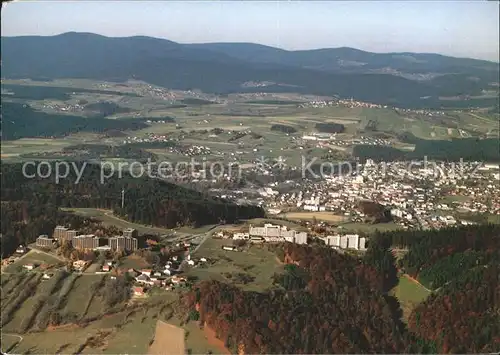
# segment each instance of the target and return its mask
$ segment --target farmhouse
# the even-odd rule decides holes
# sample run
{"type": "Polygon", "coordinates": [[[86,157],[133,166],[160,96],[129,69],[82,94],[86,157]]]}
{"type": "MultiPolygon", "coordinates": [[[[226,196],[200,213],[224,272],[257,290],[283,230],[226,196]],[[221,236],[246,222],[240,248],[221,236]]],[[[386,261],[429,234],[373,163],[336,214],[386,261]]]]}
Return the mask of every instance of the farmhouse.
{"type": "Polygon", "coordinates": [[[144,296],[145,294],[144,288],[142,287],[134,287],[133,290],[135,296],[144,296]]]}

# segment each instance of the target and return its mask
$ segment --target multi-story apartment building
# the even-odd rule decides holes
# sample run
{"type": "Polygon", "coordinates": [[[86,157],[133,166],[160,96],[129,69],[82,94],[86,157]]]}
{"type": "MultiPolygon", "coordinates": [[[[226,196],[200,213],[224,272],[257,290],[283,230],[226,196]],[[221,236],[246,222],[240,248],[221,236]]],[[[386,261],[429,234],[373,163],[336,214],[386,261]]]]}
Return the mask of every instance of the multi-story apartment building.
{"type": "Polygon", "coordinates": [[[46,247],[44,248],[52,247],[54,242],[54,240],[53,238],[46,235],[40,235],[36,240],[36,246],[41,247],[46,247]]]}
{"type": "Polygon", "coordinates": [[[324,239],[326,245],[329,246],[336,248],[340,247],[340,235],[335,235],[333,236],[328,236],[325,238],[324,239]]]}
{"type": "Polygon", "coordinates": [[[286,226],[282,226],[269,224],[266,224],[262,227],[256,227],[250,226],[249,231],[249,235],[252,237],[259,237],[270,238],[274,241],[279,240],[276,238],[281,238],[289,242],[300,244],[307,244],[307,235],[304,231],[299,233],[294,230],[288,230],[286,226]]]}
{"type": "Polygon", "coordinates": [[[299,244],[307,244],[307,233],[303,232],[299,232],[301,233],[296,233],[294,237],[294,243],[299,244]]]}
{"type": "Polygon", "coordinates": [[[79,235],[73,238],[72,240],[72,244],[75,249],[95,249],[99,247],[100,245],[100,238],[92,234],[88,235],[79,235]]]}
{"type": "Polygon", "coordinates": [[[123,230],[123,235],[124,237],[133,238],[137,238],[137,234],[138,234],[136,229],[130,228],[128,228],[123,230]]]}
{"type": "Polygon", "coordinates": [[[340,248],[345,249],[347,249],[348,244],[348,240],[347,236],[341,236],[340,239],[340,248]]]}
{"type": "Polygon", "coordinates": [[[63,226],[57,226],[54,230],[53,237],[54,239],[60,242],[66,241],[71,241],[77,235],[77,231],[75,230],[71,230],[63,226]]]}
{"type": "Polygon", "coordinates": [[[347,248],[351,249],[355,249],[358,250],[359,248],[359,235],[355,234],[350,234],[352,235],[346,235],[346,236],[348,240],[348,244],[347,248]]]}
{"type": "Polygon", "coordinates": [[[108,244],[111,250],[128,250],[133,251],[138,249],[138,242],[137,238],[130,237],[124,236],[116,236],[108,239],[108,244]]]}

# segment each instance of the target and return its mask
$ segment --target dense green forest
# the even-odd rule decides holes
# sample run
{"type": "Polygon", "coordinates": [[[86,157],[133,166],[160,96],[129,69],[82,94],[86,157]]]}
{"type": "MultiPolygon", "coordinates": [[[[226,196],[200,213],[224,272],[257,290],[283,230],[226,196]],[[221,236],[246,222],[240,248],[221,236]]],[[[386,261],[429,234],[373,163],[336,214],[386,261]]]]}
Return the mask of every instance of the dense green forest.
{"type": "Polygon", "coordinates": [[[451,279],[449,283],[442,287],[438,293],[433,294],[412,312],[409,322],[409,329],[420,337],[428,341],[439,345],[439,353],[498,353],[500,349],[500,266],[497,254],[496,260],[485,265],[472,268],[459,277],[451,279]]]}
{"type": "Polygon", "coordinates": [[[100,117],[84,117],[69,115],[50,114],[35,110],[28,106],[20,104],[7,102],[2,102],[2,139],[7,140],[11,140],[28,137],[42,137],[46,138],[55,137],[63,137],[73,133],[82,132],[91,132],[102,133],[111,130],[135,130],[147,127],[147,124],[136,120],[113,120],[100,117]]]}
{"type": "Polygon", "coordinates": [[[294,127],[286,125],[280,124],[273,124],[271,127],[271,131],[277,131],[290,134],[296,133],[297,131],[294,127]]]}
{"type": "Polygon", "coordinates": [[[414,151],[405,151],[391,147],[363,145],[356,145],[353,150],[353,155],[363,160],[372,159],[379,161],[409,160],[416,159],[423,160],[425,156],[429,159],[448,161],[458,161],[462,158],[465,161],[500,161],[500,153],[498,149],[498,139],[485,139],[471,138],[453,139],[449,141],[443,140],[428,140],[413,138],[412,143],[416,144],[414,151]]]}
{"type": "Polygon", "coordinates": [[[70,100],[73,93],[80,94],[87,94],[116,95],[134,97],[139,97],[139,95],[132,93],[107,90],[64,87],[33,85],[28,85],[6,84],[2,83],[1,86],[2,90],[6,90],[14,94],[5,94],[5,97],[28,100],[44,100],[51,99],[63,101],[70,100]]]}
{"type": "MultiPolygon", "coordinates": [[[[37,237],[42,234],[51,235],[56,225],[66,225],[83,233],[94,233],[98,230],[105,230],[101,222],[91,218],[87,218],[61,210],[56,206],[52,204],[34,204],[29,201],[2,201],[0,210],[1,216],[1,255],[5,258],[12,254],[19,245],[26,245],[34,242],[37,237]]],[[[118,229],[111,227],[107,235],[110,236],[120,234],[118,229]]]]}
{"type": "Polygon", "coordinates": [[[122,107],[113,102],[102,101],[102,102],[93,103],[85,105],[84,110],[94,112],[98,115],[104,117],[120,113],[127,113],[131,112],[131,108],[122,107]]]}
{"type": "MultiPolygon", "coordinates": [[[[401,310],[396,299],[385,293],[387,271],[396,267],[390,264],[391,253],[384,245],[373,244],[371,255],[365,259],[341,254],[329,248],[298,245],[286,243],[281,254],[286,264],[285,274],[275,278],[277,287],[265,293],[247,292],[231,285],[215,281],[203,281],[185,296],[185,304],[188,310],[198,309],[200,322],[213,329],[218,336],[233,353],[244,347],[244,353],[306,354],[317,353],[431,353],[436,351],[435,342],[422,340],[409,333],[401,320],[401,310]],[[372,263],[375,258],[381,262],[372,263]]],[[[389,272],[395,277],[395,272],[389,272]]]]}
{"type": "Polygon", "coordinates": [[[438,260],[437,262],[430,266],[423,268],[421,272],[418,275],[418,280],[425,286],[431,289],[437,289],[453,279],[460,277],[474,267],[485,265],[494,257],[498,257],[498,253],[472,250],[469,250],[453,254],[438,260]]]}
{"type": "Polygon", "coordinates": [[[244,349],[246,353],[490,353],[500,350],[500,227],[491,225],[479,225],[468,227],[443,229],[438,231],[404,231],[380,233],[371,238],[367,252],[363,257],[350,256],[322,246],[306,246],[287,243],[274,249],[285,265],[284,273],[274,276],[275,287],[264,293],[247,292],[229,284],[213,281],[201,281],[184,299],[187,310],[196,311],[202,324],[211,328],[231,351],[244,349]],[[411,312],[408,326],[401,322],[402,312],[398,300],[388,294],[398,283],[397,263],[392,251],[393,247],[408,248],[409,252],[399,264],[409,273],[411,268],[438,289],[411,312]]]}
{"type": "Polygon", "coordinates": [[[408,252],[400,262],[400,267],[407,273],[415,277],[419,278],[423,270],[427,270],[424,274],[426,282],[434,282],[441,283],[435,267],[442,265],[441,273],[453,276],[454,270],[460,267],[466,269],[466,265],[477,265],[490,261],[492,255],[500,250],[500,226],[492,224],[481,225],[454,227],[426,231],[418,230],[390,232],[378,234],[376,238],[386,238],[390,245],[402,248],[409,248],[408,252]],[[442,271],[449,268],[450,270],[442,271]]]}
{"type": "Polygon", "coordinates": [[[315,129],[319,132],[326,133],[340,133],[344,132],[345,129],[344,125],[336,123],[318,123],[315,125],[315,129]]]}
{"type": "MultiPolygon", "coordinates": [[[[100,166],[91,164],[86,165],[81,179],[76,183],[77,175],[72,168],[70,174],[57,185],[54,181],[54,176],[46,179],[40,178],[29,179],[23,176],[21,164],[2,164],[2,182],[1,191],[2,201],[27,201],[40,208],[47,205],[53,205],[59,207],[87,207],[111,209],[117,214],[124,218],[136,222],[149,225],[164,226],[170,228],[180,225],[189,225],[198,226],[206,224],[229,223],[235,222],[239,219],[255,218],[264,216],[263,208],[247,205],[238,205],[166,182],[157,179],[143,178],[133,178],[125,172],[120,179],[116,171],[113,176],[101,183],[100,166]],[[121,189],[125,189],[125,208],[121,208],[121,189]]],[[[54,162],[51,169],[54,171],[54,162]]]]}

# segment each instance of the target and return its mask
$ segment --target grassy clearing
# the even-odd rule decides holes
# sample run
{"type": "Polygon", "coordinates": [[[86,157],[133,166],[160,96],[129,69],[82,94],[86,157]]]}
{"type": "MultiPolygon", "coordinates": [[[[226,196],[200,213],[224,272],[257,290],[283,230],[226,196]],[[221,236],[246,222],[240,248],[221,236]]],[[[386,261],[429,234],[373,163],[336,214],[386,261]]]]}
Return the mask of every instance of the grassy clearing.
{"type": "Polygon", "coordinates": [[[403,317],[407,320],[412,311],[415,307],[417,305],[423,301],[429,296],[430,292],[422,286],[416,282],[410,279],[406,275],[402,275],[399,279],[399,283],[393,291],[394,294],[398,299],[401,305],[403,312],[403,317]]]}
{"type": "Polygon", "coordinates": [[[192,354],[206,354],[210,352],[216,354],[220,354],[224,353],[217,339],[212,339],[215,337],[209,337],[209,333],[202,329],[197,326],[196,322],[191,321],[181,326],[180,323],[181,323],[179,319],[172,319],[168,321],[168,323],[184,329],[186,338],[186,349],[192,354]]]}
{"type": "Polygon", "coordinates": [[[20,300],[17,296],[21,294],[25,286],[36,288],[33,294],[36,292],[42,292],[41,273],[31,277],[29,285],[25,283],[20,284],[14,291],[10,298],[6,302],[2,302],[2,315],[6,308],[11,308],[15,303],[15,308],[11,314],[10,321],[2,327],[2,331],[11,332],[16,333],[20,331],[25,323],[25,320],[31,317],[33,313],[33,308],[37,300],[36,297],[28,297],[25,299],[20,300]],[[31,282],[35,284],[34,286],[31,282]]]}
{"type": "Polygon", "coordinates": [[[87,304],[92,297],[92,285],[100,283],[103,277],[102,275],[81,275],[74,283],[71,289],[67,295],[67,301],[62,311],[63,314],[71,313],[75,314],[80,318],[85,315],[86,307],[87,304]]]}
{"type": "Polygon", "coordinates": [[[118,265],[118,269],[128,270],[132,268],[136,269],[140,269],[147,268],[150,266],[144,259],[139,256],[134,255],[130,255],[121,259],[118,265]]]}
{"type": "Polygon", "coordinates": [[[21,155],[34,153],[55,152],[59,152],[65,147],[72,145],[79,140],[65,139],[52,139],[30,138],[23,138],[18,140],[2,142],[1,151],[2,159],[17,158],[21,155]]]}
{"type": "Polygon", "coordinates": [[[127,221],[113,215],[112,211],[93,208],[62,208],[62,210],[71,212],[80,215],[87,217],[92,217],[102,221],[103,224],[109,226],[116,226],[123,229],[128,228],[133,228],[137,230],[140,234],[166,234],[172,231],[168,229],[148,226],[147,226],[127,221]]]}
{"type": "Polygon", "coordinates": [[[266,246],[260,245],[253,245],[241,252],[221,250],[223,245],[231,245],[232,241],[215,239],[209,238],[200,248],[196,253],[196,257],[205,257],[211,259],[218,259],[215,263],[206,267],[201,267],[193,268],[187,272],[187,276],[195,276],[203,280],[211,279],[234,283],[246,290],[257,291],[262,291],[272,286],[272,276],[282,271],[282,265],[278,260],[275,254],[267,250],[266,246]],[[255,279],[245,285],[235,280],[239,273],[246,274],[251,276],[255,279]]]}
{"type": "Polygon", "coordinates": [[[5,270],[7,272],[15,272],[18,268],[28,264],[34,264],[38,266],[42,264],[53,265],[60,263],[62,261],[57,258],[44,253],[33,250],[31,250],[24,256],[15,262],[6,267],[5,270]]]}
{"type": "Polygon", "coordinates": [[[340,215],[336,215],[330,212],[288,212],[282,216],[288,219],[307,220],[311,220],[316,219],[320,221],[333,222],[340,222],[345,221],[345,217],[340,215]]]}
{"type": "Polygon", "coordinates": [[[351,222],[353,223],[345,223],[338,226],[344,231],[351,232],[373,233],[377,230],[382,232],[387,231],[399,230],[403,227],[393,222],[373,224],[363,223],[351,222]]]}
{"type": "MultiPolygon", "coordinates": [[[[83,327],[71,325],[48,329],[39,333],[28,333],[23,335],[23,340],[15,350],[19,353],[69,353],[98,354],[124,354],[128,353],[139,354],[147,353],[149,342],[153,337],[157,319],[164,317],[161,313],[161,306],[156,306],[149,309],[145,307],[132,313],[128,310],[110,316],[106,316],[83,327]],[[104,333],[103,340],[94,346],[87,343],[88,339],[104,333]]],[[[175,300],[177,296],[173,293],[169,296],[166,294],[161,297],[162,305],[175,300]]]]}

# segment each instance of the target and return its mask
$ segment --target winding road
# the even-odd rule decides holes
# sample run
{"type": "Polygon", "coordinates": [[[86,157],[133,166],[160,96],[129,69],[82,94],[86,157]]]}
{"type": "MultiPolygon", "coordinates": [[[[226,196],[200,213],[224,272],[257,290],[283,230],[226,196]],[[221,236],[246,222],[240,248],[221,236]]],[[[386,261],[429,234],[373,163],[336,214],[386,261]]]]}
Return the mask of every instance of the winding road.
{"type": "Polygon", "coordinates": [[[22,342],[23,338],[21,335],[10,333],[2,333],[2,337],[6,336],[10,336],[19,338],[19,341],[18,341],[10,347],[12,348],[10,349],[6,349],[12,352],[10,353],[6,352],[8,351],[3,351],[3,349],[2,348],[2,353],[7,355],[12,354],[13,354],[12,351],[22,342]]]}

